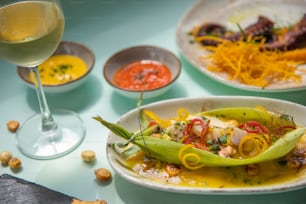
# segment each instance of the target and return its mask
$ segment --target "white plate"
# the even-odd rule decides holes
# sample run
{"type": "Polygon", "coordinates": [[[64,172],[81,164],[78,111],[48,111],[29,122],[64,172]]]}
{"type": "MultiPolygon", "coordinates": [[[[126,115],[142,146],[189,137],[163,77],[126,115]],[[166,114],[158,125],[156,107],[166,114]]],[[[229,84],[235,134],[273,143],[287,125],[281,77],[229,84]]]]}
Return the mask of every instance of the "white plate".
{"type": "MultiPolygon", "coordinates": [[[[295,121],[300,124],[306,126],[306,107],[298,104],[274,99],[257,97],[242,97],[236,96],[232,97],[222,96],[216,96],[218,97],[173,99],[171,100],[158,102],[144,106],[144,108],[154,111],[159,116],[162,118],[170,118],[175,116],[178,108],[184,107],[190,112],[199,112],[204,109],[206,110],[227,107],[234,107],[241,106],[254,107],[260,105],[272,111],[289,114],[294,117],[295,121]]],[[[122,142],[122,139],[110,132],[107,143],[107,157],[110,164],[115,171],[118,174],[125,179],[133,183],[146,187],[159,190],[182,193],[199,194],[238,194],[269,193],[287,191],[305,187],[306,185],[306,173],[300,178],[296,180],[284,183],[274,185],[258,187],[255,186],[247,188],[246,187],[240,188],[204,188],[174,185],[173,184],[158,182],[141,176],[124,166],[124,161],[112,148],[112,144],[122,142]]],[[[138,128],[138,121],[137,123],[138,110],[136,109],[127,113],[120,118],[118,122],[119,124],[130,131],[135,132],[138,128]]]]}
{"type": "Polygon", "coordinates": [[[187,60],[203,73],[212,78],[224,84],[237,88],[253,91],[282,92],[296,90],[306,89],[306,73],[302,74],[302,83],[288,82],[278,82],[270,85],[263,89],[258,87],[242,84],[236,81],[229,80],[227,74],[215,73],[207,70],[206,67],[207,61],[199,60],[199,56],[205,56],[208,52],[203,49],[199,49],[199,45],[189,42],[193,39],[188,34],[194,26],[202,25],[205,22],[217,22],[233,30],[239,31],[236,23],[238,23],[243,27],[245,27],[256,21],[259,14],[267,16],[280,26],[291,25],[299,20],[306,11],[306,0],[236,0],[220,0],[216,1],[202,0],[195,3],[186,13],[179,22],[176,32],[176,40],[180,51],[187,60]]]}

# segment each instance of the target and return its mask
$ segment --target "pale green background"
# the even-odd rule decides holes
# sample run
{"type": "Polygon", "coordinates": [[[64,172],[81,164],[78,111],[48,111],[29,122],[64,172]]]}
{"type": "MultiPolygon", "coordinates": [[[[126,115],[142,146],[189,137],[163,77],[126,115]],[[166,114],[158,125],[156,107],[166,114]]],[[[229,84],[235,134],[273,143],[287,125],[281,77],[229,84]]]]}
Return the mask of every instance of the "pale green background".
{"type": "Polygon", "coordinates": [[[77,41],[86,45],[94,52],[96,59],[94,69],[86,83],[76,90],[63,94],[46,94],[51,108],[69,108],[80,114],[86,126],[86,137],[81,146],[70,154],[60,159],[45,161],[33,160],[23,156],[16,148],[13,134],[8,132],[5,125],[8,120],[13,119],[22,121],[39,110],[35,91],[26,86],[18,77],[16,70],[16,66],[0,61],[0,150],[9,150],[16,156],[20,157],[23,163],[23,170],[15,175],[7,168],[0,166],[0,174],[7,173],[38,183],[55,190],[86,200],[105,199],[111,204],[144,204],[171,203],[180,204],[184,203],[193,204],[201,203],[218,204],[251,204],[255,203],[296,204],[305,203],[306,189],[283,193],[273,194],[243,196],[221,195],[193,195],[156,191],[132,184],[121,178],[113,172],[113,178],[111,182],[104,184],[100,184],[95,181],[93,172],[95,168],[102,167],[110,168],[105,155],[105,147],[108,131],[91,118],[98,114],[110,121],[116,121],[121,115],[136,107],[136,101],[122,97],[113,91],[109,85],[104,81],[102,74],[102,68],[107,58],[119,50],[130,46],[147,44],[161,46],[175,53],[182,61],[182,71],[181,75],[173,87],[165,94],[155,99],[143,101],[145,104],[166,99],[186,97],[202,97],[214,95],[252,95],[284,99],[306,105],[305,91],[300,91],[288,93],[264,93],[243,91],[223,85],[205,76],[193,68],[179,53],[175,40],[175,32],[178,21],[194,2],[187,0],[157,0],[153,1],[147,0],[63,0],[62,4],[66,18],[66,25],[63,40],[77,41]],[[85,149],[93,149],[97,155],[97,163],[92,166],[84,164],[80,157],[80,152],[85,149]]]}

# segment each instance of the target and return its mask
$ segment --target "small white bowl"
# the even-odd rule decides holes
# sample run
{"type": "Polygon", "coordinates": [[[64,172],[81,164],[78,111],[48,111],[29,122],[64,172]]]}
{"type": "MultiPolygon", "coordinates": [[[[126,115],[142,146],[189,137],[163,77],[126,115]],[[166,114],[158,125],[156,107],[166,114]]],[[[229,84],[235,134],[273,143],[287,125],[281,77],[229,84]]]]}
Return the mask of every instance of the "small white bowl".
{"type": "MultiPolygon", "coordinates": [[[[52,85],[43,85],[44,91],[47,93],[60,93],[69,91],[75,89],[86,81],[88,77],[87,77],[92,70],[95,62],[95,58],[93,52],[87,47],[83,45],[76,42],[68,41],[62,41],[59,45],[57,49],[54,53],[53,56],[55,55],[66,54],[74,56],[81,58],[85,62],[87,69],[86,73],[80,77],[74,80],[60,84],[52,85]]],[[[18,66],[17,69],[18,74],[21,79],[28,85],[33,88],[34,88],[34,84],[29,79],[29,75],[30,71],[27,67],[18,66]]]]}
{"type": "Polygon", "coordinates": [[[161,87],[149,90],[144,91],[143,99],[153,98],[165,93],[171,86],[176,80],[179,76],[181,72],[181,63],[179,59],[171,52],[163,48],[147,45],[142,46],[136,46],[127,48],[120,51],[114,54],[108,59],[104,65],[103,72],[104,77],[107,82],[114,88],[114,90],[120,94],[129,98],[139,98],[142,91],[132,90],[128,90],[117,86],[113,81],[114,76],[117,71],[124,66],[128,64],[142,60],[153,60],[162,63],[168,67],[171,73],[171,78],[170,82],[161,87]]]}

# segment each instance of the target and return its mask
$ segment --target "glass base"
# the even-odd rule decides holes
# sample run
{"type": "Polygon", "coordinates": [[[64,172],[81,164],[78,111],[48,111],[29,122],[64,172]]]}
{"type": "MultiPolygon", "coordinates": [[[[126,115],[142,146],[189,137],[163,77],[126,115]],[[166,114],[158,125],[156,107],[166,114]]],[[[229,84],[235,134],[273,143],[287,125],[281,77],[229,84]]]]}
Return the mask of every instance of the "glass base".
{"type": "Polygon", "coordinates": [[[75,149],[81,143],[84,138],[85,134],[85,128],[81,119],[77,114],[71,111],[63,110],[58,110],[51,113],[58,127],[56,131],[52,131],[44,132],[41,131],[41,114],[36,114],[26,120],[18,129],[16,135],[17,142],[17,146],[22,153],[27,156],[31,158],[38,159],[52,159],[60,157],[69,153],[75,149]]]}

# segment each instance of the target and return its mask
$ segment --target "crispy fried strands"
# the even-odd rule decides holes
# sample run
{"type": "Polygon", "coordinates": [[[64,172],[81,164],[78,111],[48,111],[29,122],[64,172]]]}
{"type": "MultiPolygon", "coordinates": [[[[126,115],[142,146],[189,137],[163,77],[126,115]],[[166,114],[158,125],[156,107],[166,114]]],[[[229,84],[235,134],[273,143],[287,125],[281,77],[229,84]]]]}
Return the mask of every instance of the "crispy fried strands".
{"type": "MultiPolygon", "coordinates": [[[[283,52],[262,50],[262,46],[263,42],[256,43],[248,41],[242,41],[234,42],[222,40],[222,42],[217,47],[211,46],[206,46],[207,51],[208,50],[213,52],[207,56],[201,57],[203,59],[210,59],[206,69],[216,72],[224,72],[228,74],[230,80],[237,80],[244,84],[256,86],[263,88],[277,81],[294,81],[298,84],[301,80],[301,75],[297,72],[306,72],[306,69],[298,66],[298,65],[306,63],[306,48],[297,50],[283,52]]],[[[208,39],[215,38],[208,35],[208,39]]],[[[205,36],[200,38],[205,38],[205,36]]]]}
{"type": "Polygon", "coordinates": [[[285,60],[291,60],[297,62],[295,63],[304,64],[306,63],[306,48],[302,48],[304,49],[300,49],[292,50],[281,53],[281,58],[285,60]]]}

